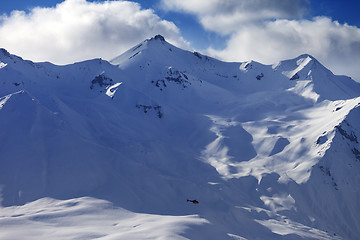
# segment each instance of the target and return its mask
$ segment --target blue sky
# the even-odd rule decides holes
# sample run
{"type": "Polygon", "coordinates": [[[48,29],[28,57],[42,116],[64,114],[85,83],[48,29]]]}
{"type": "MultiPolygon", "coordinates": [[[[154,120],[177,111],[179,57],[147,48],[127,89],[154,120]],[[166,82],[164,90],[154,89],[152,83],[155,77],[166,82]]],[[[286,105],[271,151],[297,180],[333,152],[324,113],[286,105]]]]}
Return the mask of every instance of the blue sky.
{"type": "Polygon", "coordinates": [[[192,0],[138,0],[126,5],[117,0],[107,5],[103,1],[81,0],[61,0],[13,0],[3,2],[0,7],[0,46],[15,54],[36,61],[50,61],[60,64],[69,63],[95,57],[110,59],[146,38],[159,33],[172,43],[180,47],[201,52],[228,61],[244,61],[252,59],[268,64],[305,53],[310,53],[337,74],[346,74],[360,80],[360,71],[356,69],[360,61],[360,0],[192,0]],[[25,11],[14,15],[14,10],[25,11]],[[136,23],[144,23],[139,27],[136,23]],[[72,19],[71,25],[67,19],[72,19]],[[52,10],[45,10],[51,6],[52,10]],[[86,22],[95,24],[90,26],[86,22]]]}

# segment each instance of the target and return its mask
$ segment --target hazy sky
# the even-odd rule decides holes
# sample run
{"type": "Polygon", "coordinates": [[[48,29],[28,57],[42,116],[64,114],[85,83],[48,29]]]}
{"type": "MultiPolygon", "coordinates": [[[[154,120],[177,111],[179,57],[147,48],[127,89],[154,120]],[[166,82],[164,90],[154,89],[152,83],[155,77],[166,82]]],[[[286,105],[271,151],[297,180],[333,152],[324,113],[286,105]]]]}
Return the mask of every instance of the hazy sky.
{"type": "Polygon", "coordinates": [[[141,41],[157,34],[162,34],[170,42],[180,47],[201,52],[228,61],[241,61],[254,60],[267,64],[271,64],[283,59],[293,58],[304,53],[311,54],[336,74],[346,74],[360,81],[360,0],[348,0],[153,0],[131,1],[41,0],[11,0],[0,4],[0,46],[15,54],[34,61],[49,61],[60,64],[70,63],[96,57],[101,57],[109,60],[141,41]]]}

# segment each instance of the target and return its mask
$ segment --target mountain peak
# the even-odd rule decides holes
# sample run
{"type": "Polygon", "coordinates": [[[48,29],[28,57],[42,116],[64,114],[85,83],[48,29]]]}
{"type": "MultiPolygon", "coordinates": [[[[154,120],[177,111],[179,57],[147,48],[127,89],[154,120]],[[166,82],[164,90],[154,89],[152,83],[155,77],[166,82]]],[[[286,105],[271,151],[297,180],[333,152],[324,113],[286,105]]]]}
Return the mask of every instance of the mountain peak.
{"type": "Polygon", "coordinates": [[[301,77],[307,79],[314,68],[315,66],[313,65],[319,65],[323,67],[324,68],[314,57],[308,54],[303,54],[293,59],[285,60],[273,65],[273,69],[275,69],[281,72],[291,80],[295,80],[300,78],[301,77]],[[304,76],[300,76],[299,73],[303,73],[304,76]]]}
{"type": "Polygon", "coordinates": [[[167,55],[172,52],[176,47],[171,44],[167,42],[163,36],[158,34],[151,38],[147,39],[115,58],[110,61],[112,64],[119,65],[127,65],[129,60],[134,61],[135,59],[139,61],[139,56],[144,56],[141,58],[147,57],[153,59],[159,57],[163,59],[170,56],[167,55]]]}
{"type": "Polygon", "coordinates": [[[166,41],[164,37],[161,35],[159,34],[150,39],[151,40],[159,40],[163,42],[165,42],[166,41]]]}
{"type": "Polygon", "coordinates": [[[311,55],[306,53],[304,54],[299,55],[297,58],[294,59],[310,58],[313,60],[316,60],[315,57],[314,57],[311,55]]]}

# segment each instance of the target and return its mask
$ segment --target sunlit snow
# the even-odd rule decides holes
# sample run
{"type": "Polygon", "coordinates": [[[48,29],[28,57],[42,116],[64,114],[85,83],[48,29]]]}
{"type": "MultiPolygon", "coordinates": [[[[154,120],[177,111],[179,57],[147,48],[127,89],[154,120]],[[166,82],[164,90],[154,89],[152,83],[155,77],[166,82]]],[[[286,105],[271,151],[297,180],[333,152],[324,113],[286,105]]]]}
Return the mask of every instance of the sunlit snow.
{"type": "Polygon", "coordinates": [[[3,50],[0,54],[0,192],[1,199],[0,220],[0,239],[241,239],[357,239],[360,234],[359,202],[360,198],[360,84],[345,76],[335,76],[312,56],[304,55],[268,66],[254,61],[242,63],[226,63],[198,53],[185,51],[170,44],[160,35],[140,43],[110,62],[98,58],[64,66],[26,61],[3,50]]]}

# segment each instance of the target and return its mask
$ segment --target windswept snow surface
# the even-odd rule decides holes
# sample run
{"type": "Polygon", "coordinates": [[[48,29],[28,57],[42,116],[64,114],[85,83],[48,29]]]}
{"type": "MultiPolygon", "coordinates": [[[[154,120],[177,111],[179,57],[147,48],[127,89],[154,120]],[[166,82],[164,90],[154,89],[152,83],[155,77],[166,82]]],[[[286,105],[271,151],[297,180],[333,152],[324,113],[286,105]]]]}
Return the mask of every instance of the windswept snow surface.
{"type": "Polygon", "coordinates": [[[19,239],[19,236],[23,236],[22,239],[104,239],[185,239],[182,235],[189,226],[208,224],[206,220],[202,219],[195,215],[183,216],[164,216],[152,214],[145,214],[135,213],[119,208],[113,206],[108,202],[101,200],[90,198],[80,198],[61,201],[48,198],[44,198],[21,206],[9,207],[0,209],[0,239],[19,239]]]}
{"type": "Polygon", "coordinates": [[[335,76],[312,56],[304,55],[272,65],[265,65],[253,61],[241,63],[226,63],[203,55],[182,50],[166,42],[162,36],[156,36],[137,45],[110,62],[96,59],[64,66],[26,61],[0,48],[0,190],[1,194],[0,225],[0,239],[92,239],[336,239],[357,239],[360,234],[360,145],[360,84],[345,76],[335,76]],[[195,205],[186,199],[199,201],[195,205]]]}

